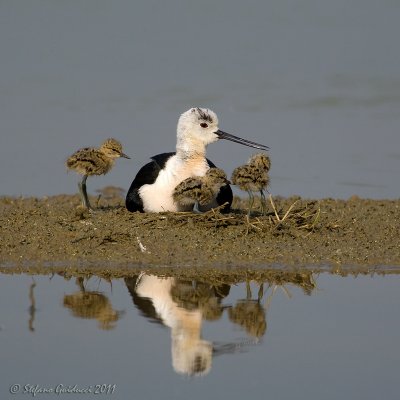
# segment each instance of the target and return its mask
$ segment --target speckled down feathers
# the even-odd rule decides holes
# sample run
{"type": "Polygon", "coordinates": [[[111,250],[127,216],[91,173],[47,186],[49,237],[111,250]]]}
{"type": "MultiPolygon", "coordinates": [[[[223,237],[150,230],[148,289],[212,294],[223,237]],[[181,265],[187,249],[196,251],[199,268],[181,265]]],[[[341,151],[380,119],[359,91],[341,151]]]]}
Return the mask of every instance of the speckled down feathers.
{"type": "Polygon", "coordinates": [[[271,165],[270,157],[263,153],[258,153],[256,154],[255,154],[251,157],[250,158],[247,164],[253,166],[257,167],[266,172],[269,172],[271,165]]]}
{"type": "Polygon", "coordinates": [[[232,174],[231,180],[233,184],[238,186],[242,190],[254,192],[262,190],[266,188],[269,183],[269,179],[268,172],[270,168],[271,164],[270,160],[268,156],[262,153],[259,153],[252,156],[249,160],[247,164],[235,168],[232,174]]]}
{"type": "Polygon", "coordinates": [[[68,158],[66,162],[67,168],[71,169],[82,175],[102,175],[107,173],[112,168],[115,158],[123,156],[127,158],[127,156],[122,153],[122,146],[119,141],[111,138],[106,140],[99,149],[90,147],[79,149],[68,158]]]}
{"type": "Polygon", "coordinates": [[[204,185],[200,177],[192,177],[185,180],[178,185],[175,189],[173,193],[173,198],[175,202],[185,205],[193,204],[197,201],[203,206],[209,203],[213,200],[213,191],[208,187],[204,185]]]}
{"type": "Polygon", "coordinates": [[[197,201],[199,205],[204,206],[212,202],[216,197],[221,187],[228,183],[225,172],[218,168],[210,168],[204,177],[191,177],[186,179],[176,186],[173,193],[173,197],[174,201],[183,205],[188,205],[193,204],[197,201]]]}

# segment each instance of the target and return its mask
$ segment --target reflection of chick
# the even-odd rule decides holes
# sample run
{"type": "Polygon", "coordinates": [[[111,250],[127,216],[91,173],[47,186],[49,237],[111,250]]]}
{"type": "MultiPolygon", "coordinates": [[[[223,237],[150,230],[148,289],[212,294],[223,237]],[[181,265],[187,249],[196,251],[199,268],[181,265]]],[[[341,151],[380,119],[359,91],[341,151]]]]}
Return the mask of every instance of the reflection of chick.
{"type": "Polygon", "coordinates": [[[229,309],[229,317],[230,321],[243,327],[246,331],[246,332],[254,337],[259,338],[265,334],[267,325],[266,322],[265,311],[263,307],[261,306],[257,300],[240,300],[233,308],[229,309]]]}
{"type": "Polygon", "coordinates": [[[299,273],[297,276],[298,280],[295,284],[299,285],[302,289],[305,294],[307,295],[311,295],[313,291],[316,287],[316,284],[312,274],[307,272],[305,273],[299,273]]]}
{"type": "Polygon", "coordinates": [[[70,295],[64,295],[64,306],[70,309],[72,313],[75,317],[89,319],[98,319],[100,329],[109,330],[115,328],[115,322],[119,320],[120,317],[123,313],[113,309],[107,297],[100,293],[96,292],[77,292],[70,295]]]}
{"type": "Polygon", "coordinates": [[[179,280],[171,289],[171,297],[178,305],[188,310],[199,309],[203,312],[203,318],[210,321],[217,320],[221,317],[224,309],[221,304],[221,299],[229,294],[230,285],[221,285],[216,287],[205,283],[197,282],[194,286],[191,281],[185,281],[179,280]]]}
{"type": "Polygon", "coordinates": [[[297,273],[292,272],[286,273],[278,272],[273,278],[272,276],[270,285],[274,286],[273,293],[279,285],[285,293],[287,290],[285,287],[286,284],[291,284],[295,286],[301,287],[305,295],[311,295],[314,290],[315,290],[317,286],[314,278],[312,272],[295,272],[297,273]]]}
{"type": "Polygon", "coordinates": [[[268,174],[271,165],[269,157],[261,152],[252,156],[249,160],[247,164],[235,168],[231,178],[232,184],[237,185],[240,189],[248,192],[249,198],[249,208],[248,214],[249,216],[254,202],[254,197],[253,192],[260,192],[262,211],[265,215],[266,207],[264,192],[265,189],[269,183],[269,178],[268,174]]]}
{"type": "Polygon", "coordinates": [[[175,187],[173,194],[173,198],[175,202],[185,206],[189,205],[193,205],[193,211],[200,214],[199,206],[206,206],[214,202],[217,196],[220,191],[221,187],[229,183],[227,179],[224,171],[218,168],[210,168],[204,177],[191,177],[184,180],[175,187]]]}

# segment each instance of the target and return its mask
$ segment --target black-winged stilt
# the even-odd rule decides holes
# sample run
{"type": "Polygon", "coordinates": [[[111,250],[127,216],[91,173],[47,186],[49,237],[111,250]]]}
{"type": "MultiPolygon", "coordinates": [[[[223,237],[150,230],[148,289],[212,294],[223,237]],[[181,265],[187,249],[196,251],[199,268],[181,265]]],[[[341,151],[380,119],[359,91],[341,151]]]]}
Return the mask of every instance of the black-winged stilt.
{"type": "MultiPolygon", "coordinates": [[[[203,108],[191,108],[180,116],[177,128],[177,139],[176,152],[159,154],[151,158],[152,161],[142,167],[137,174],[130,187],[126,199],[126,206],[129,211],[153,212],[174,211],[189,211],[192,207],[182,205],[175,202],[172,195],[176,186],[185,179],[196,176],[204,176],[209,168],[216,166],[206,158],[206,146],[220,139],[224,139],[263,150],[268,150],[268,147],[224,132],[219,129],[217,115],[211,110],[203,108]]],[[[216,204],[221,205],[228,202],[225,212],[229,210],[233,198],[231,187],[227,184],[222,186],[216,198],[216,204]]],[[[209,209],[214,205],[210,204],[203,207],[202,211],[209,209]]]]}

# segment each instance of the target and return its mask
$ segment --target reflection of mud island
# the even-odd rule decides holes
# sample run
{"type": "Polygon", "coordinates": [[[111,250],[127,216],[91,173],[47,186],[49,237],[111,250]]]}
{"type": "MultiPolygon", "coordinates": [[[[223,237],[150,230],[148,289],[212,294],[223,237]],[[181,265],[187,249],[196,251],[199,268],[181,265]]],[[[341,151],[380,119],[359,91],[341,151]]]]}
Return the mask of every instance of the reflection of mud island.
{"type": "Polygon", "coordinates": [[[256,211],[261,209],[257,198],[252,216],[247,220],[247,202],[235,197],[232,214],[223,214],[213,211],[200,215],[177,213],[145,214],[127,212],[123,205],[124,199],[117,195],[98,201],[100,210],[93,215],[76,208],[79,203],[78,196],[61,195],[47,198],[0,198],[0,266],[28,261],[80,265],[86,262],[112,262],[119,265],[179,265],[208,267],[238,265],[243,266],[272,265],[367,265],[393,266],[400,265],[400,200],[371,200],[354,197],[346,201],[329,199],[318,201],[308,201],[296,198],[275,198],[268,205],[267,215],[263,216],[256,211]]]}
{"type": "MultiPolygon", "coordinates": [[[[292,292],[293,288],[297,287],[306,295],[312,295],[317,288],[314,272],[310,269],[284,270],[259,268],[205,269],[176,268],[159,268],[159,275],[146,273],[137,268],[115,269],[113,275],[110,270],[103,269],[101,276],[111,283],[111,276],[123,278],[134,305],[146,319],[169,328],[172,363],[173,368],[177,373],[193,376],[205,375],[210,372],[214,357],[221,355],[246,351],[251,346],[256,346],[266,337],[268,312],[274,302],[273,298],[276,291],[281,289],[289,298],[300,295],[292,292]],[[240,328],[240,339],[236,334],[234,339],[215,342],[206,334],[202,333],[203,322],[208,321],[214,324],[223,319],[224,314],[229,318],[230,322],[240,328]],[[243,293],[233,303],[230,296],[232,284],[246,283],[243,293]]],[[[115,311],[106,295],[88,290],[88,281],[92,275],[81,270],[77,273],[57,272],[67,280],[75,276],[80,291],[64,296],[64,306],[70,309],[73,316],[79,318],[98,319],[100,329],[112,329],[125,311],[115,311]]],[[[29,289],[30,309],[29,329],[33,326],[35,303],[33,290],[35,286],[34,280],[29,289]]],[[[353,269],[333,270],[335,274],[345,275],[374,274],[365,269],[353,269]]],[[[400,269],[391,267],[378,270],[379,274],[400,273],[400,269]]],[[[10,267],[2,268],[3,272],[16,273],[17,269],[10,267]]],[[[48,274],[47,267],[41,267],[42,273],[48,274]]]]}

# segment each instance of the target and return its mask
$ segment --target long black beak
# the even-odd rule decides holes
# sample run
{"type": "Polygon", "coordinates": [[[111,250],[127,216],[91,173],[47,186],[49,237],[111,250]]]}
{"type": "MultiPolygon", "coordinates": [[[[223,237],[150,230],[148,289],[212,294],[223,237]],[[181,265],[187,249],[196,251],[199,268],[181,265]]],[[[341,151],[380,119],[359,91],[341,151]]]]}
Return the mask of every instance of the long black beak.
{"type": "Polygon", "coordinates": [[[218,137],[220,139],[224,139],[228,140],[244,145],[266,151],[269,150],[269,147],[261,144],[244,139],[219,130],[215,132],[214,132],[218,137]]]}

